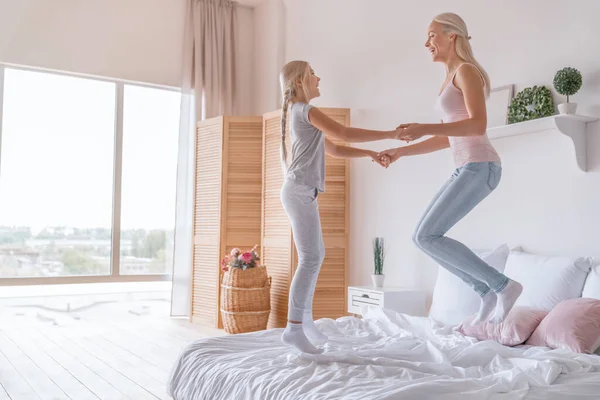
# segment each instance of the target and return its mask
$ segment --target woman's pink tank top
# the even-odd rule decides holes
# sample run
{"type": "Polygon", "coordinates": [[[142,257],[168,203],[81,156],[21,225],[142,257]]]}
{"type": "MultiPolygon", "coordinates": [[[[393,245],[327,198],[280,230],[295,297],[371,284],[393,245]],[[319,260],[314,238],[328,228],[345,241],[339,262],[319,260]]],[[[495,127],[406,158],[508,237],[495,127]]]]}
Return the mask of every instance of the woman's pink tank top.
{"type": "MultiPolygon", "coordinates": [[[[458,168],[470,162],[500,162],[500,158],[489,140],[487,134],[475,136],[449,136],[449,142],[455,163],[458,168]]],[[[456,70],[450,81],[442,91],[438,97],[436,103],[436,109],[444,123],[455,122],[469,118],[462,91],[455,86],[453,82],[457,71],[461,67],[467,63],[462,63],[456,70]]]]}

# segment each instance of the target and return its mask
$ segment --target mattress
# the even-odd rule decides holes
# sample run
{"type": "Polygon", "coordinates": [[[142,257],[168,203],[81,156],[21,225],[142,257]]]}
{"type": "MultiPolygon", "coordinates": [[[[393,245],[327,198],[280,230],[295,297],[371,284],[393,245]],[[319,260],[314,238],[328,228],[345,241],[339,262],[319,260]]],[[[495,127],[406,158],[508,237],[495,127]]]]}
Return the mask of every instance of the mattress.
{"type": "Polygon", "coordinates": [[[409,316],[380,308],[367,309],[362,319],[351,317],[318,320],[317,325],[330,338],[321,355],[302,354],[280,343],[281,329],[203,339],[193,342],[182,352],[173,368],[168,387],[169,394],[176,400],[258,399],[263,400],[312,399],[531,399],[600,398],[600,356],[573,353],[566,350],[527,346],[507,347],[492,341],[480,341],[464,336],[447,326],[442,326],[427,318],[409,316]]]}

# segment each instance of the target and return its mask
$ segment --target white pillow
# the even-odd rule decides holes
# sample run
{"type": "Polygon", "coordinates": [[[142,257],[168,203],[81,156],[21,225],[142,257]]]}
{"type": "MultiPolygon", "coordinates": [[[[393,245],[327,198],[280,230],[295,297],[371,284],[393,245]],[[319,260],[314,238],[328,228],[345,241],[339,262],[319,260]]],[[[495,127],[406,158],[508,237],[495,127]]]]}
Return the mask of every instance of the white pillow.
{"type": "Polygon", "coordinates": [[[582,297],[589,298],[600,299],[600,265],[594,265],[588,275],[583,288],[582,297]]]}
{"type": "MultiPolygon", "coordinates": [[[[436,283],[433,294],[432,303],[429,314],[432,319],[447,325],[456,325],[462,322],[468,317],[477,312],[480,306],[480,297],[473,289],[460,279],[440,266],[436,283]]],[[[487,263],[500,272],[504,270],[506,261],[509,255],[510,251],[509,247],[505,244],[492,251],[474,252],[487,263]]]]}
{"type": "Polygon", "coordinates": [[[574,259],[569,257],[549,256],[520,252],[511,252],[506,263],[504,274],[523,285],[523,292],[517,301],[516,305],[532,307],[550,311],[554,306],[563,301],[581,296],[584,283],[591,267],[591,259],[581,258],[574,259]]]}

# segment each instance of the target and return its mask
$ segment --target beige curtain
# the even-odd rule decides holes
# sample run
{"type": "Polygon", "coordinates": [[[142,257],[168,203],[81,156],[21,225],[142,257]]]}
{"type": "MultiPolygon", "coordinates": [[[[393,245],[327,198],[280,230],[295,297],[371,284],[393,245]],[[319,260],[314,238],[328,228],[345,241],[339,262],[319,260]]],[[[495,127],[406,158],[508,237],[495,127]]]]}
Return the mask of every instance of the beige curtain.
{"type": "Polygon", "coordinates": [[[229,0],[189,0],[185,25],[182,80],[182,91],[177,179],[176,217],[171,310],[171,316],[189,316],[191,311],[191,280],[193,237],[193,204],[195,129],[195,121],[222,115],[235,115],[238,109],[236,95],[235,72],[236,7],[237,3],[229,0]]]}
{"type": "Polygon", "coordinates": [[[197,98],[201,97],[202,101],[197,102],[196,114],[199,120],[222,115],[235,115],[235,74],[235,31],[237,15],[236,7],[237,3],[229,0],[190,0],[186,24],[183,80],[183,88],[193,90],[197,98]]]}

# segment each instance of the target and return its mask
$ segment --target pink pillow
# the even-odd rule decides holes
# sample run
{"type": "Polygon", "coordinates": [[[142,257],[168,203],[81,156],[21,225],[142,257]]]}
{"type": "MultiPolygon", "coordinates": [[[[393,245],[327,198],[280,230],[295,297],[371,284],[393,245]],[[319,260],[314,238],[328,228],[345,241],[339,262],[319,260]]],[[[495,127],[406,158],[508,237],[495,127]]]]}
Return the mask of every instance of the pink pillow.
{"type": "Polygon", "coordinates": [[[466,336],[473,337],[479,340],[493,340],[507,346],[514,346],[524,343],[530,336],[548,313],[548,311],[524,306],[515,306],[510,312],[506,319],[500,324],[483,323],[473,326],[469,324],[473,320],[474,316],[468,318],[456,329],[466,336]]]}
{"type": "Polygon", "coordinates": [[[587,298],[577,298],[564,301],[555,306],[541,323],[529,339],[526,344],[536,346],[544,346],[552,348],[565,348],[577,353],[594,353],[600,346],[600,300],[587,298]]]}

